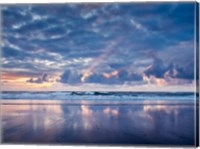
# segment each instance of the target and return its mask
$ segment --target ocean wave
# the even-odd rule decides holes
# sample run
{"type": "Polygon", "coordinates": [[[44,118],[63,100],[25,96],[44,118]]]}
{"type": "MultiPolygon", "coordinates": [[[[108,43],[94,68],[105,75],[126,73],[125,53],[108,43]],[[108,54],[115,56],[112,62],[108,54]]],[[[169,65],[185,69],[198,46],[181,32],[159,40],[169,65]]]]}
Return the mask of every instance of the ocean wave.
{"type": "Polygon", "coordinates": [[[195,94],[193,93],[184,92],[180,93],[181,92],[176,93],[156,92],[92,92],[94,91],[86,92],[38,92],[12,92],[8,91],[6,92],[2,92],[1,95],[1,99],[33,99],[37,100],[42,99],[61,100],[87,100],[158,100],[191,100],[195,99],[195,94]]]}

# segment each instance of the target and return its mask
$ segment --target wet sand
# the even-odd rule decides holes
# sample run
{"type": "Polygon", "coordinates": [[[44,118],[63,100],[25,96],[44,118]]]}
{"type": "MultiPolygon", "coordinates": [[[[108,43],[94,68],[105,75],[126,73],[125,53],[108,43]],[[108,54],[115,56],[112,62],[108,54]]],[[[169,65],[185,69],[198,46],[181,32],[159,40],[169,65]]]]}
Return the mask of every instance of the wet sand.
{"type": "Polygon", "coordinates": [[[42,100],[44,101],[30,100],[8,100],[3,102],[2,107],[2,119],[3,131],[2,135],[3,139],[3,143],[38,144],[97,144],[101,145],[105,144],[110,145],[171,145],[188,145],[190,146],[195,144],[194,139],[195,132],[194,121],[194,104],[190,102],[174,101],[170,103],[161,101],[131,102],[118,103],[112,102],[95,102],[96,104],[84,100],[73,103],[60,101],[42,100]]]}

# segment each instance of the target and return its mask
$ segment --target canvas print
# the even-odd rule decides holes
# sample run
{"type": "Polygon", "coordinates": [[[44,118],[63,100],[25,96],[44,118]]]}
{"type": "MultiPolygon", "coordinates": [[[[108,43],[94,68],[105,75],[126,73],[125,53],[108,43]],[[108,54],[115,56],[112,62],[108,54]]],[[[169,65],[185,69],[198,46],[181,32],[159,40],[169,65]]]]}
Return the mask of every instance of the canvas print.
{"type": "Polygon", "coordinates": [[[88,145],[92,144],[96,145],[169,146],[198,146],[198,70],[198,39],[198,3],[194,2],[136,2],[116,3],[95,3],[31,4],[1,4],[1,11],[1,140],[2,144],[29,144],[88,145]]]}

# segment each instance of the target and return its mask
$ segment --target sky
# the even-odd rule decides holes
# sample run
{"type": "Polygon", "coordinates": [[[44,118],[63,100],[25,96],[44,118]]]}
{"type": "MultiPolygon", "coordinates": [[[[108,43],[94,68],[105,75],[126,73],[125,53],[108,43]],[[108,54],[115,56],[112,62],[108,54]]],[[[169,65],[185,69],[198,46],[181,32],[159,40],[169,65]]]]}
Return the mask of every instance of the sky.
{"type": "Polygon", "coordinates": [[[99,91],[193,91],[195,83],[194,78],[194,28],[195,22],[194,18],[195,2],[169,2],[145,3],[82,3],[75,4],[71,3],[65,4],[26,4],[4,5],[1,7],[2,15],[2,34],[1,71],[2,75],[1,78],[2,90],[9,91],[99,91]]]}

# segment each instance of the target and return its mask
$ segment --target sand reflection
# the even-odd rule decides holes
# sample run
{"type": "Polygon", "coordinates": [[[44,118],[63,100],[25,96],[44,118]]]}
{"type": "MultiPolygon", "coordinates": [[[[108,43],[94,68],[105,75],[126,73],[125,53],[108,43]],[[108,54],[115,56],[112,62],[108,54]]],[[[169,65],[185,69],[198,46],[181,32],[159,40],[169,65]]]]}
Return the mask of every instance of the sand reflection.
{"type": "Polygon", "coordinates": [[[113,109],[109,107],[107,107],[103,109],[103,113],[108,115],[111,114],[117,116],[119,114],[119,110],[117,109],[113,109]]]}
{"type": "Polygon", "coordinates": [[[108,104],[104,105],[100,104],[92,104],[88,105],[86,101],[82,100],[77,104],[63,104],[58,102],[50,104],[39,104],[22,104],[24,105],[15,104],[10,103],[2,106],[3,116],[3,142],[20,143],[93,143],[126,144],[163,144],[176,145],[183,144],[190,145],[194,144],[194,107],[180,104],[173,105],[163,104],[128,104],[124,105],[116,104],[108,104]]]}

